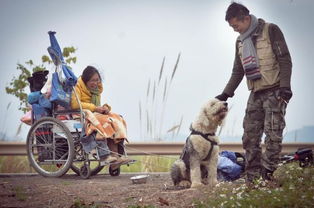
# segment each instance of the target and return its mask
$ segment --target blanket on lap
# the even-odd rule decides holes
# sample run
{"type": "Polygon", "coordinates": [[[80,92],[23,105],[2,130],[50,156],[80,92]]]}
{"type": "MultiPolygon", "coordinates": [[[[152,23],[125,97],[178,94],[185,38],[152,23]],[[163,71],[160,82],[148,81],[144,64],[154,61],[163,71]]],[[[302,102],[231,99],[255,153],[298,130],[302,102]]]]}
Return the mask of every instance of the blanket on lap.
{"type": "Polygon", "coordinates": [[[117,143],[125,139],[127,140],[127,128],[125,120],[119,115],[111,112],[108,114],[92,113],[90,110],[84,109],[86,123],[85,121],[85,133],[87,136],[91,134],[95,131],[97,132],[96,136],[96,140],[113,139],[115,143],[117,143]]]}

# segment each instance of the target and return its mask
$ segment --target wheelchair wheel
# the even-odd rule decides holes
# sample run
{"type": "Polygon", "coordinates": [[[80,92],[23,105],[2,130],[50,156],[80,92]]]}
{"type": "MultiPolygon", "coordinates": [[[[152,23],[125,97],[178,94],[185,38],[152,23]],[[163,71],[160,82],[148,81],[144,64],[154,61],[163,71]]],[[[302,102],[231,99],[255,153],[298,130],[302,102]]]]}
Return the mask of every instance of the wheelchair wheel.
{"type": "MultiPolygon", "coordinates": [[[[72,164],[71,163],[71,167],[70,167],[74,173],[76,173],[79,177],[80,173],[80,168],[83,164],[83,163],[89,155],[85,153],[79,141],[75,141],[75,149],[74,147],[75,153],[75,157],[72,164]]],[[[90,168],[91,176],[93,176],[99,173],[104,167],[105,166],[101,166],[99,160],[98,162],[96,157],[89,160],[90,164],[90,168]]]]}
{"type": "Polygon", "coordinates": [[[72,163],[74,156],[74,145],[72,136],[67,127],[60,121],[54,118],[50,117],[44,117],[35,122],[31,128],[28,134],[27,139],[27,151],[28,159],[31,165],[37,172],[43,176],[50,177],[59,177],[65,174],[69,169],[72,163]]]}
{"type": "MultiPolygon", "coordinates": [[[[95,166],[97,167],[91,168],[90,169],[90,175],[93,176],[98,174],[104,167],[105,166],[101,166],[99,162],[96,162],[99,164],[95,166]]],[[[76,173],[78,175],[80,175],[80,168],[76,166],[78,165],[73,164],[71,166],[72,171],[76,173]]]]}
{"type": "Polygon", "coordinates": [[[91,176],[91,172],[90,165],[88,163],[84,163],[84,164],[80,169],[79,171],[81,178],[86,179],[87,179],[91,176]]]}
{"type": "Polygon", "coordinates": [[[110,165],[109,168],[109,174],[112,176],[119,176],[120,174],[120,167],[115,169],[112,169],[110,165]]]}

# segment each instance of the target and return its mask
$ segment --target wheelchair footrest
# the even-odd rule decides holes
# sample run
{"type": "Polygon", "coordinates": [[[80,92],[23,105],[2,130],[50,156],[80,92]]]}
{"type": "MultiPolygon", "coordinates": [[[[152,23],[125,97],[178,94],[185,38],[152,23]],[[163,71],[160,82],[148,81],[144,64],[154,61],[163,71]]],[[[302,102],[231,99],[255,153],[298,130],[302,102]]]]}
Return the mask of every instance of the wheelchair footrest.
{"type": "Polygon", "coordinates": [[[111,163],[104,161],[100,161],[100,165],[103,166],[109,165],[118,166],[132,164],[136,162],[136,160],[132,160],[134,159],[131,160],[126,162],[111,162],[111,163]]]}

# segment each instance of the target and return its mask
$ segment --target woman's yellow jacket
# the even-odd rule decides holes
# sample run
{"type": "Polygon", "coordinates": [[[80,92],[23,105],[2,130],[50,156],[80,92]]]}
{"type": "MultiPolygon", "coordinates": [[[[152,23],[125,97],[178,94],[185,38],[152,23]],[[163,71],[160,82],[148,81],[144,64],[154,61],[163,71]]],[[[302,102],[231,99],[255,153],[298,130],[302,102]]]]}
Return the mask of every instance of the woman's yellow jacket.
{"type": "MultiPolygon", "coordinates": [[[[79,100],[81,101],[82,109],[87,109],[93,112],[95,111],[95,109],[97,106],[92,103],[91,102],[91,93],[86,86],[81,77],[80,76],[75,87],[75,90],[77,94],[79,100]]],[[[79,109],[79,105],[78,103],[75,95],[73,91],[72,93],[71,100],[71,105],[72,109],[79,109]]],[[[99,82],[98,87],[100,94],[103,92],[103,87],[101,82],[100,84],[99,82]]]]}

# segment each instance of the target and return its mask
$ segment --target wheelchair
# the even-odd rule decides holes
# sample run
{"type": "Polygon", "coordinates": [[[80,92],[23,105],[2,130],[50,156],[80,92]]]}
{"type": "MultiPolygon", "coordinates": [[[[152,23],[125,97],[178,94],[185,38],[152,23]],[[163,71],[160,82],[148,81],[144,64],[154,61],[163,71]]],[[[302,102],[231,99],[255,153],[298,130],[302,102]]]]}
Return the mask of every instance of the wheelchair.
{"type": "MultiPolygon", "coordinates": [[[[32,125],[27,136],[27,151],[28,159],[32,167],[41,175],[47,177],[60,177],[67,173],[71,169],[75,173],[85,179],[86,179],[97,174],[107,165],[109,165],[109,174],[112,176],[120,176],[120,165],[113,163],[101,163],[97,150],[101,147],[96,146],[96,153],[92,154],[86,153],[83,148],[81,141],[82,135],[82,129],[84,125],[84,114],[80,106],[80,110],[58,110],[58,105],[52,102],[51,116],[45,116],[35,121],[32,125]],[[73,115],[79,115],[79,120],[73,119],[73,115]],[[71,119],[60,119],[66,117],[71,119]],[[93,167],[90,165],[93,163],[93,167]]],[[[124,146],[124,140],[116,144],[111,138],[107,139],[107,144],[111,152],[115,153],[115,154],[127,156],[124,146]]],[[[131,160],[127,165],[135,162],[135,160],[131,160]]],[[[75,90],[74,93],[76,95],[75,90]]]]}
{"type": "MultiPolygon", "coordinates": [[[[56,32],[48,31],[51,46],[47,49],[56,68],[55,73],[52,74],[52,89],[62,88],[67,90],[69,96],[74,94],[80,107],[79,110],[72,110],[68,108],[59,111],[57,102],[48,102],[49,106],[49,112],[45,113],[39,117],[35,118],[34,112],[32,116],[32,125],[27,136],[27,153],[30,164],[40,175],[48,177],[60,177],[67,173],[71,168],[75,173],[85,179],[97,174],[107,165],[109,165],[109,172],[111,176],[120,176],[120,164],[108,163],[104,164],[100,162],[100,157],[97,150],[102,146],[96,146],[96,154],[90,154],[84,151],[82,141],[83,136],[82,132],[85,121],[84,113],[74,87],[76,82],[76,78],[72,71],[67,67],[63,57],[61,49],[55,36],[56,32]],[[66,81],[60,82],[59,72],[63,72],[66,81]],[[72,119],[74,114],[79,114],[79,120],[72,119]],[[63,117],[67,117],[67,119],[60,119],[63,117]],[[97,165],[90,165],[95,162],[97,165]]],[[[47,80],[48,71],[35,72],[27,79],[30,84],[31,93],[40,91],[47,80]]],[[[108,138],[107,144],[111,152],[120,155],[126,156],[123,140],[118,143],[114,143],[113,139],[108,138]]],[[[67,100],[67,105],[62,107],[70,107],[70,100],[67,100]]],[[[131,160],[127,165],[136,161],[131,160]]],[[[32,104],[34,108],[38,105],[32,104]]],[[[66,100],[61,99],[62,103],[66,100]]],[[[66,96],[61,97],[66,99],[66,96]]]]}

